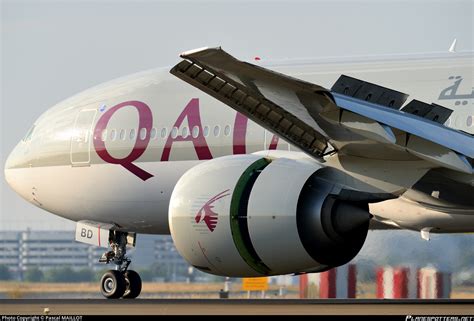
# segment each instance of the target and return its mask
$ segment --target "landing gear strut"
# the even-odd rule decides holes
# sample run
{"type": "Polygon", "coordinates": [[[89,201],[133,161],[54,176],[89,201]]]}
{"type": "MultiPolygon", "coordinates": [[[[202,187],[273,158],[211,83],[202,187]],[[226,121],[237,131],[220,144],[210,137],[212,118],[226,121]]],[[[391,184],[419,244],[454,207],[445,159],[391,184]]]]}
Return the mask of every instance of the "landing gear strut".
{"type": "Polygon", "coordinates": [[[99,262],[107,264],[111,262],[116,266],[116,270],[108,270],[102,277],[100,282],[101,286],[101,291],[104,296],[109,299],[121,298],[132,299],[138,297],[141,291],[142,284],[141,279],[138,273],[132,270],[127,270],[132,260],[126,256],[126,248],[127,244],[135,245],[135,234],[131,234],[114,230],[110,232],[109,242],[112,250],[105,253],[102,256],[99,260],[99,262]]]}

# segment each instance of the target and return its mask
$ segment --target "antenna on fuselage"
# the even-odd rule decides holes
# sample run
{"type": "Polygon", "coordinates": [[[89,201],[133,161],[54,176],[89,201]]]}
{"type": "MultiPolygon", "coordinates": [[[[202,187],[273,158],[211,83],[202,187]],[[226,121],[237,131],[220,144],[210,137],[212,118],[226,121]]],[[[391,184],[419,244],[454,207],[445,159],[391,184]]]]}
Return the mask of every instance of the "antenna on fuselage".
{"type": "Polygon", "coordinates": [[[456,49],[457,39],[455,38],[452,43],[449,49],[449,52],[454,53],[456,52],[456,49]]]}

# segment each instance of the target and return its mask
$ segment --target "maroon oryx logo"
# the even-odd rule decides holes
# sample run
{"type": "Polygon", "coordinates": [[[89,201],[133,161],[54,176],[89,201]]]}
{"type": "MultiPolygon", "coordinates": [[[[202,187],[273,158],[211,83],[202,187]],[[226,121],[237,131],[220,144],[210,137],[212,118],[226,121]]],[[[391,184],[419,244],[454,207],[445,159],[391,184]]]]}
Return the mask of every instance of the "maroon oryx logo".
{"type": "Polygon", "coordinates": [[[195,220],[197,224],[203,220],[211,232],[213,232],[217,224],[218,214],[213,211],[214,206],[212,204],[218,200],[229,195],[229,189],[228,189],[216,195],[206,202],[197,213],[195,220]]]}

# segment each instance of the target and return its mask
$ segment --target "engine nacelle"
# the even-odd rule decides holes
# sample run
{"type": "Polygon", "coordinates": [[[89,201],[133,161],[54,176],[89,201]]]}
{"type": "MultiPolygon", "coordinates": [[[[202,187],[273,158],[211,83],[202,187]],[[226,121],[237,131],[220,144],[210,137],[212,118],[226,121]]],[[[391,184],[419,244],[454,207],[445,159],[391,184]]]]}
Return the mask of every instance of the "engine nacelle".
{"type": "Polygon", "coordinates": [[[205,272],[224,276],[245,277],[322,271],[347,263],[359,252],[366,238],[370,215],[366,204],[361,205],[339,201],[336,196],[340,189],[334,184],[318,178],[318,171],[324,167],[315,162],[282,158],[270,160],[258,155],[240,155],[223,157],[205,162],[187,171],[178,182],[171,196],[169,212],[170,231],[177,250],[190,264],[205,272]]]}

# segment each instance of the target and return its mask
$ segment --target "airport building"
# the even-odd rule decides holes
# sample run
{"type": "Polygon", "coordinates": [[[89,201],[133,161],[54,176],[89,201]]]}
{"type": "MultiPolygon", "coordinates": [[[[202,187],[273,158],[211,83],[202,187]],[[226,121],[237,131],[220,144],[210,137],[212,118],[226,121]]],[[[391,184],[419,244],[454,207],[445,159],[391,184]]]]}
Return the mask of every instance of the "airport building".
{"type": "MultiPolygon", "coordinates": [[[[110,265],[105,265],[97,262],[106,249],[81,243],[74,241],[75,235],[74,231],[0,231],[0,264],[8,267],[10,271],[20,274],[32,267],[37,267],[43,270],[65,266],[69,266],[75,269],[90,269],[95,271],[114,267],[110,265]]],[[[129,255],[132,259],[131,269],[145,269],[157,264],[162,268],[164,274],[178,275],[180,271],[188,271],[189,265],[179,254],[174,246],[170,236],[152,235],[137,235],[137,247],[129,251],[129,255]]]]}

